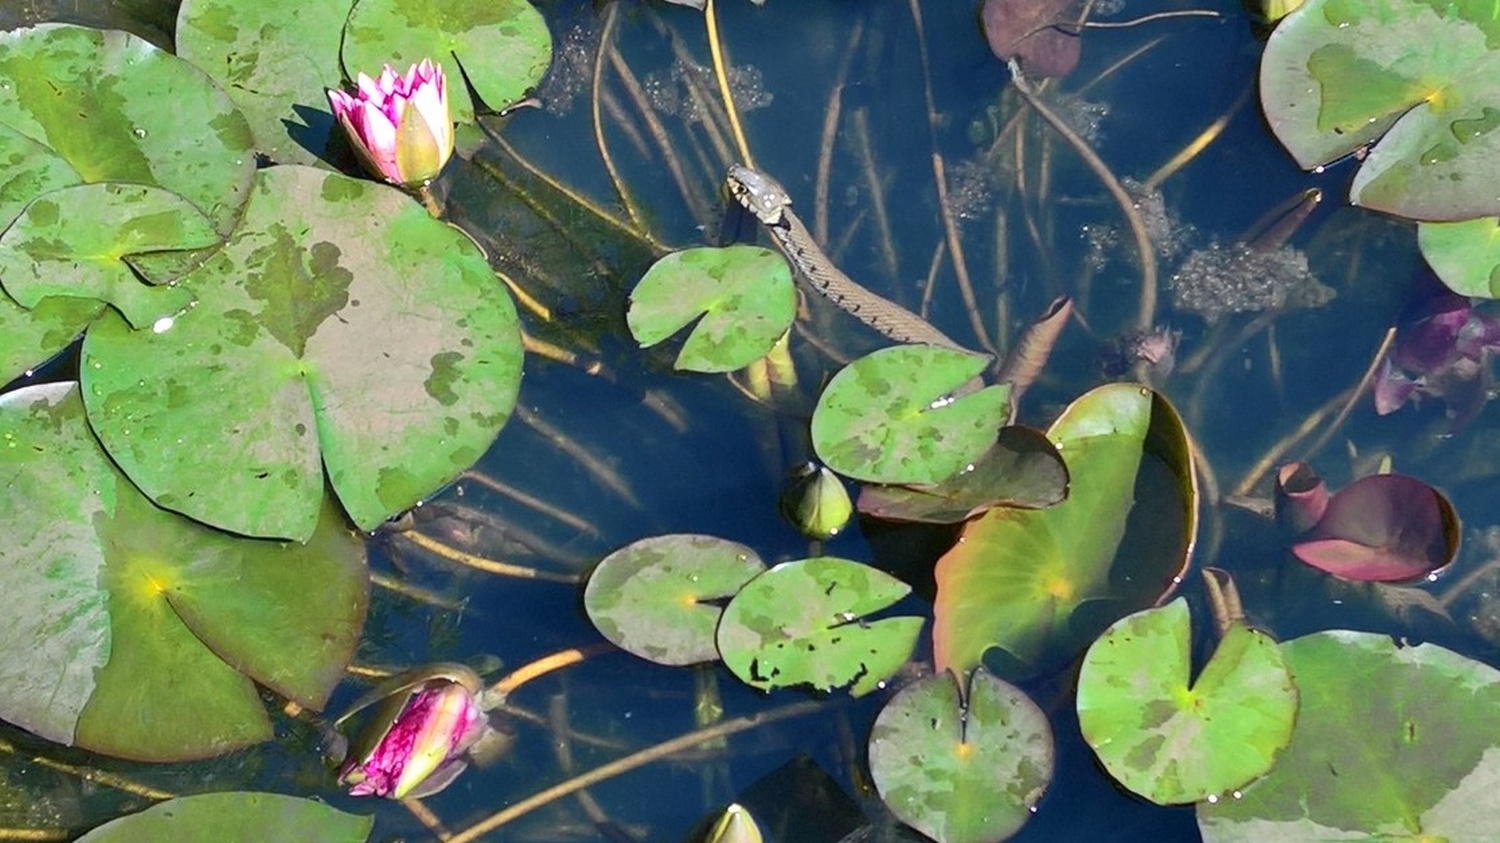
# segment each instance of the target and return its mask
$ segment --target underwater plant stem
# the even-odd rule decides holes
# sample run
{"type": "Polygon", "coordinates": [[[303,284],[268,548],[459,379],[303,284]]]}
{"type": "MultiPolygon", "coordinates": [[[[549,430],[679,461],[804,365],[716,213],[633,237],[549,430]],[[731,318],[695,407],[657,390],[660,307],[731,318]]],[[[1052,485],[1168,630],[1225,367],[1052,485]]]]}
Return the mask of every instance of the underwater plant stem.
{"type": "Polygon", "coordinates": [[[825,109],[819,147],[819,154],[814,183],[813,221],[812,228],[815,239],[820,243],[828,243],[829,216],[828,212],[832,159],[842,113],[842,96],[853,59],[863,35],[864,25],[861,19],[847,37],[847,43],[829,90],[828,104],[825,109]]]}
{"type": "Polygon", "coordinates": [[[610,53],[611,66],[619,77],[626,93],[637,110],[684,202],[695,220],[706,226],[713,213],[710,208],[714,202],[700,198],[693,188],[693,183],[686,175],[672,139],[636,76],[617,49],[611,48],[610,53]]]}
{"type": "Polygon", "coordinates": [[[718,28],[716,8],[714,0],[706,0],[704,13],[707,37],[714,70],[723,104],[736,145],[742,158],[742,164],[755,169],[755,163],[746,139],[734,100],[727,73],[727,64],[718,28]]]}
{"type": "Polygon", "coordinates": [[[404,582],[381,572],[371,570],[370,575],[371,584],[408,598],[414,601],[450,611],[455,611],[463,607],[462,602],[447,598],[433,591],[404,582]]]}
{"type": "Polygon", "coordinates": [[[445,826],[440,818],[418,798],[413,797],[400,800],[401,804],[435,837],[441,841],[449,840],[452,836],[452,832],[445,826]]]}
{"type": "Polygon", "coordinates": [[[1306,447],[1300,458],[1304,461],[1308,461],[1322,449],[1351,413],[1355,403],[1370,389],[1383,361],[1393,346],[1397,331],[1396,326],[1391,326],[1384,335],[1381,343],[1372,356],[1371,360],[1359,382],[1353,387],[1338,413],[1319,437],[1306,447]]]}
{"type": "Polygon", "coordinates": [[[1216,140],[1249,99],[1256,87],[1253,80],[1244,89],[1230,107],[1175,155],[1144,180],[1142,184],[1143,191],[1148,193],[1157,191],[1160,185],[1182,168],[1216,140]]]}
{"type": "Polygon", "coordinates": [[[516,578],[570,584],[577,584],[580,580],[576,576],[543,571],[528,567],[486,558],[460,550],[416,531],[412,530],[398,534],[408,542],[439,557],[488,573],[516,578]]]}
{"type": "Polygon", "coordinates": [[[598,643],[586,647],[572,648],[547,655],[519,667],[488,687],[481,695],[481,704],[487,711],[503,704],[514,691],[526,683],[563,668],[581,663],[591,657],[614,651],[616,647],[607,643],[598,643]]]}
{"type": "Polygon", "coordinates": [[[1032,109],[1038,113],[1074,150],[1094,173],[1117,203],[1131,231],[1141,266],[1142,277],[1139,306],[1135,326],[1138,331],[1149,331],[1154,325],[1157,297],[1157,265],[1155,251],[1134,201],[1108,167],[1081,136],[1039,99],[1022,73],[1018,64],[1013,59],[1010,64],[1014,87],[1032,109]]]}
{"type": "Polygon", "coordinates": [[[75,835],[68,831],[60,829],[35,829],[13,828],[0,828],[0,840],[11,841],[64,841],[73,840],[75,835]]]}
{"type": "Polygon", "coordinates": [[[707,728],[696,730],[608,763],[521,800],[455,834],[447,843],[469,843],[519,818],[572,793],[705,743],[775,722],[808,714],[826,707],[822,701],[805,701],[753,715],[728,720],[707,728]]]}
{"type": "Polygon", "coordinates": [[[874,156],[867,108],[860,107],[852,111],[850,125],[855,145],[858,150],[870,208],[873,215],[883,258],[888,276],[894,278],[899,277],[899,261],[896,249],[896,239],[893,235],[883,189],[880,180],[879,171],[874,156]]]}
{"type": "Polygon", "coordinates": [[[611,52],[611,40],[616,25],[618,6],[612,3],[606,11],[604,25],[592,71],[592,88],[591,103],[593,131],[596,145],[603,165],[633,227],[644,230],[641,215],[634,200],[619,174],[604,134],[601,110],[601,96],[605,56],[611,52]]]}
{"type": "Polygon", "coordinates": [[[563,523],[573,529],[596,537],[600,535],[599,529],[586,520],[564,509],[539,498],[489,475],[471,469],[460,475],[461,479],[471,481],[563,523]]]}
{"type": "Polygon", "coordinates": [[[1307,416],[1297,428],[1272,445],[1233,488],[1228,496],[1232,499],[1247,496],[1263,478],[1301,441],[1319,427],[1329,415],[1335,412],[1335,408],[1359,394],[1353,387],[1337,394],[1307,416]]]}
{"type": "MultiPolygon", "coordinates": [[[[175,798],[176,794],[151,787],[107,771],[81,766],[77,766],[40,755],[26,754],[29,760],[38,765],[74,776],[85,781],[98,784],[155,801],[162,801],[175,798]]],[[[0,752],[20,756],[22,753],[16,746],[0,738],[0,752]]]]}

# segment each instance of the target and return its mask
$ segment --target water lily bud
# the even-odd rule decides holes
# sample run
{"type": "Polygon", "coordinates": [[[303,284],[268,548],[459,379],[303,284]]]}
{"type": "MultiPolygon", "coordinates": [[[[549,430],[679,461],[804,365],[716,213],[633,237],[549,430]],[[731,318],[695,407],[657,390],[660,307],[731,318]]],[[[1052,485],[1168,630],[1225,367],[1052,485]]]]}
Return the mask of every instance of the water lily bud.
{"type": "Polygon", "coordinates": [[[328,89],[327,94],[335,116],[343,127],[355,151],[370,172],[391,183],[407,187],[423,186],[439,174],[451,156],[454,146],[454,130],[447,97],[445,78],[441,67],[426,58],[401,76],[387,64],[377,80],[359,73],[356,93],[328,89]]]}
{"type": "Polygon", "coordinates": [[[807,462],[793,468],[780,500],[782,514],[807,537],[821,540],[833,537],[841,531],[853,513],[853,504],[841,480],[826,467],[807,462]]]}
{"type": "Polygon", "coordinates": [[[447,678],[433,678],[387,697],[371,719],[340,772],[339,783],[350,786],[350,795],[372,795],[397,799],[430,795],[448,786],[467,765],[466,752],[487,732],[487,718],[476,702],[476,687],[447,678]]]}
{"type": "Polygon", "coordinates": [[[704,843],[762,843],[764,836],[752,816],[739,804],[730,804],[704,839],[704,843]]]}

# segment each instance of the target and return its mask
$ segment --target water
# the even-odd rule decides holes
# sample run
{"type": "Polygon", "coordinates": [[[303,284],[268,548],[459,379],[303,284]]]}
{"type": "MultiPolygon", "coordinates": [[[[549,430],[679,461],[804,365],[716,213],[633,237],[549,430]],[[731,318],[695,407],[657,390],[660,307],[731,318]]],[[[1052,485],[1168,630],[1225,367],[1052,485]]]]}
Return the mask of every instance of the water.
{"type": "MultiPolygon", "coordinates": [[[[1047,376],[1028,395],[1021,420],[1043,428],[1063,405],[1101,380],[1101,358],[1135,324],[1141,274],[1120,214],[1094,176],[1008,89],[1008,73],[976,33],[972,4],[922,3],[935,117],[930,133],[921,54],[907,2],[721,1],[720,27],[751,109],[742,114],[757,165],[787,184],[809,226],[825,225],[830,253],[853,278],[915,308],[932,276],[931,321],[962,342],[978,342],[958,286],[934,184],[933,152],[941,154],[981,322],[1001,346],[1056,294],[1075,295],[1083,319],[1066,330],[1047,376]],[[825,187],[817,183],[826,114],[839,108],[825,187]]],[[[538,218],[481,167],[455,163],[441,185],[452,218],[488,247],[496,263],[552,313],[526,317],[530,333],[579,355],[573,362],[529,356],[518,413],[476,471],[513,491],[468,478],[423,507],[423,532],[473,552],[555,574],[580,575],[602,555],[633,540],[668,532],[703,532],[749,544],[771,562],[807,555],[809,546],[777,517],[776,498],[786,460],[771,417],[722,378],[671,372],[671,351],[638,351],[623,328],[624,297],[651,259],[650,249],[548,191],[507,153],[488,143],[477,157],[542,198],[559,225],[538,218]]],[[[1184,414],[1226,494],[1267,449],[1361,375],[1386,325],[1396,318],[1417,261],[1409,230],[1343,206],[1350,165],[1305,175],[1269,136],[1253,100],[1235,112],[1224,135],[1161,185],[1159,325],[1182,332],[1181,369],[1159,385],[1184,414]],[[1239,333],[1256,316],[1225,311],[1214,323],[1172,305],[1168,281],[1190,251],[1236,241],[1262,213],[1309,186],[1322,186],[1328,198],[1288,243],[1338,296],[1317,308],[1284,312],[1271,332],[1239,333]]],[[[472,771],[426,804],[456,830],[579,772],[694,729],[694,693],[714,682],[728,718],[775,710],[806,699],[799,693],[755,694],[721,670],[660,668],[619,653],[591,653],[584,663],[529,684],[514,696],[516,748],[493,768],[472,771]],[[573,730],[562,747],[548,723],[573,730]]],[[[1081,67],[1042,95],[1089,139],[1117,176],[1145,180],[1253,84],[1259,45],[1234,11],[1227,18],[1162,21],[1131,29],[1085,32],[1081,67]],[[1139,57],[1111,71],[1117,60],[1151,44],[1139,57]]],[[[652,764],[545,806],[493,836],[505,840],[683,840],[711,809],[805,753],[851,798],[872,810],[861,749],[879,698],[761,727],[691,755],[652,764]]],[[[721,161],[682,69],[708,63],[701,14],[677,6],[621,4],[610,47],[643,85],[683,173],[679,184],[618,72],[607,63],[604,138],[652,236],[672,246],[704,245],[719,237],[721,161]]],[[[517,666],[552,653],[599,643],[573,585],[494,576],[440,560],[392,537],[373,548],[378,573],[436,596],[427,603],[378,587],[359,664],[399,665],[446,659],[517,666]]],[[[1374,610],[1367,595],[1293,568],[1264,523],[1227,506],[1206,511],[1205,563],[1230,567],[1240,577],[1251,619],[1286,637],[1333,624],[1410,634],[1493,657],[1496,634],[1486,603],[1455,603],[1455,624],[1374,610]]],[[[1023,686],[1049,713],[1059,746],[1053,788],[1017,841],[1197,841],[1192,809],[1155,807],[1114,787],[1080,739],[1065,674],[1023,686]]],[[[545,107],[510,118],[502,137],[530,163],[624,218],[593,139],[589,81],[603,23],[585,2],[541,3],[566,51],[542,91],[545,107]]],[[[1364,399],[1315,465],[1338,486],[1379,453],[1395,455],[1398,468],[1446,487],[1469,524],[1486,525],[1494,470],[1487,418],[1449,439],[1431,407],[1377,420],[1364,399]]],[[[316,735],[285,721],[279,745],[213,762],[154,769],[64,754],[176,790],[256,786],[320,796],[346,809],[378,813],[377,839],[427,839],[421,825],[400,806],[336,795],[312,754],[316,735]]],[[[879,341],[841,313],[814,301],[806,333],[796,347],[807,384],[879,341]]],[[[79,827],[138,804],[29,767],[14,775],[55,776],[46,816],[13,811],[8,824],[79,827]]],[[[826,545],[831,555],[871,559],[868,541],[856,529],[826,545]]],[[[1482,563],[1490,545],[1475,541],[1447,582],[1482,563]]],[[[941,550],[941,534],[902,562],[919,571],[941,550]]],[[[1163,10],[1133,3],[1113,12],[1118,20],[1163,10]]],[[[822,834],[840,831],[831,812],[822,834]]],[[[928,612],[915,597],[900,608],[928,612]]]]}

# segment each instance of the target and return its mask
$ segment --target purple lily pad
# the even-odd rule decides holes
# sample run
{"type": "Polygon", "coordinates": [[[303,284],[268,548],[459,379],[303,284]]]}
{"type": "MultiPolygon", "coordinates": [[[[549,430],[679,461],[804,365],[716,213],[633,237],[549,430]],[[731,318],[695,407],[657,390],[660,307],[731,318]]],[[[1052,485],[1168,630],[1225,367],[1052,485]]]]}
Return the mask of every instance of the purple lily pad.
{"type": "Polygon", "coordinates": [[[1323,516],[1327,508],[1330,496],[1326,483],[1310,466],[1302,462],[1294,462],[1282,466],[1278,469],[1275,488],[1275,509],[1277,521],[1295,534],[1301,534],[1315,526],[1323,516]]]}
{"type": "Polygon", "coordinates": [[[1078,34],[1058,28],[1071,20],[1065,13],[1074,5],[1073,0],[986,0],[982,12],[983,27],[992,52],[1002,60],[1016,59],[1029,78],[1058,77],[1066,75],[1076,67],[1081,53],[1081,40],[1078,34]]]}
{"type": "Polygon", "coordinates": [[[1384,582],[1410,580],[1431,575],[1453,562],[1459,543],[1459,520],[1451,504],[1442,494],[1424,482],[1407,476],[1388,474],[1363,477],[1333,495],[1323,515],[1306,539],[1293,545],[1293,553],[1305,563],[1346,579],[1384,582]]]}

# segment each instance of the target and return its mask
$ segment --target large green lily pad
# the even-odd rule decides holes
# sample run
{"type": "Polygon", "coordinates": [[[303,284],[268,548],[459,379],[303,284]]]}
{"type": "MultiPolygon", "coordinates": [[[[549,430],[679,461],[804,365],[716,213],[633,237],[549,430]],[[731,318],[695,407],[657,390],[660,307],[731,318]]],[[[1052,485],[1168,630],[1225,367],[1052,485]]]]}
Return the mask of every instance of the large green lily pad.
{"type": "Polygon", "coordinates": [[[0,716],[50,739],[132,759],[169,760],[213,755],[271,737],[270,725],[255,682],[311,708],[320,708],[341,676],[363,624],[367,585],[362,542],[347,529],[335,505],[324,505],[319,526],[307,545],[247,539],[223,534],[152,506],[111,463],[89,431],[75,383],[17,389],[0,400],[0,477],[10,494],[3,514],[8,541],[0,553],[0,585],[10,606],[0,624],[0,716]]]}
{"type": "Polygon", "coordinates": [[[961,540],[937,562],[937,591],[934,609],[934,650],[938,668],[966,672],[981,664],[988,649],[997,648],[1019,662],[1016,670],[1024,674],[1073,657],[1102,629],[1117,618],[1154,603],[1175,586],[1188,561],[1196,527],[1196,499],[1190,450],[1180,418],[1163,397],[1137,384],[1112,384],[1095,389],[1073,402],[1048,432],[1066,463],[1070,481],[1068,499],[1044,510],[992,509],[965,525],[961,540]],[[1139,503],[1145,513],[1136,520],[1135,540],[1122,552],[1121,546],[1139,491],[1149,496],[1139,503]],[[1149,482],[1137,482],[1142,465],[1150,465],[1149,482]]]}
{"type": "Polygon", "coordinates": [[[432,217],[398,190],[310,168],[286,165],[262,171],[244,221],[231,240],[202,267],[181,280],[200,301],[165,331],[136,331],[109,313],[89,328],[83,347],[83,378],[90,422],[109,453],[136,484],[160,505],[241,534],[306,539],[316,525],[327,473],[336,494],[357,525],[368,530],[449,482],[484,453],[509,415],[518,389],[522,354],[515,308],[476,246],[463,234],[432,217]]]}
{"type": "Polygon", "coordinates": [[[952,673],[930,675],[901,689],[878,714],[869,742],[870,773],[884,802],[898,818],[932,838],[943,843],[988,843],[1009,838],[1027,822],[1050,782],[1054,763],[1054,744],[1046,714],[1019,689],[980,669],[972,675],[967,693],[962,695],[952,673]]]}
{"type": "Polygon", "coordinates": [[[628,652],[661,664],[684,665],[717,659],[715,632],[722,610],[713,601],[725,601],[766,567],[754,550],[738,543],[705,535],[675,534],[646,538],[607,555],[592,572],[584,593],[584,604],[591,620],[608,640],[628,652]]]}
{"type": "Polygon", "coordinates": [[[1261,100],[1272,130],[1303,167],[1311,169],[1373,143],[1351,186],[1351,201],[1366,207],[1420,220],[1459,220],[1500,214],[1500,195],[1492,188],[1500,175],[1500,31],[1493,0],[1437,4],[1416,0],[1309,0],[1277,25],[1263,53],[1260,80],[1261,100]]]}
{"type": "Polygon", "coordinates": [[[811,421],[811,434],[816,453],[830,468],[846,476],[870,482],[896,484],[937,483],[955,475],[980,459],[992,445],[1008,413],[1009,384],[994,386],[953,398],[987,366],[987,356],[927,345],[902,345],[881,349],[852,362],[837,373],[820,396],[811,421]]]}
{"type": "Polygon", "coordinates": [[[709,373],[738,370],[765,356],[792,324],[796,310],[796,292],[789,266],[780,254],[757,246],[738,245],[723,248],[703,247],[669,253],[650,267],[632,292],[627,318],[629,329],[643,348],[658,344],[694,321],[699,320],[677,357],[676,368],[709,373]]]}
{"type": "Polygon", "coordinates": [[[359,0],[350,15],[344,33],[342,60],[347,76],[352,79],[360,72],[376,75],[385,63],[403,69],[428,57],[447,66],[451,110],[458,123],[474,122],[475,107],[466,88],[471,85],[489,108],[500,109],[520,100],[541,78],[551,61],[552,44],[549,30],[541,14],[526,0],[359,0]],[[463,71],[449,63],[455,57],[463,71]]]}
{"type": "Polygon", "coordinates": [[[229,235],[249,191],[255,165],[249,127],[229,97],[195,66],[130,34],[61,24],[47,24],[0,34],[0,124],[48,149],[70,167],[84,183],[116,181],[161,187],[185,198],[211,219],[220,235],[229,235]]]}
{"type": "Polygon", "coordinates": [[[1291,743],[1269,774],[1244,790],[1242,797],[1198,805],[1199,826],[1207,843],[1246,843],[1281,840],[1389,841],[1489,841],[1500,839],[1500,680],[1499,670],[1435,645],[1399,646],[1388,636],[1335,629],[1302,637],[1281,645],[1301,694],[1301,706],[1291,743]]]}
{"type": "Polygon", "coordinates": [[[144,840],[159,843],[184,843],[213,840],[217,843],[259,843],[263,841],[297,841],[301,843],[364,843],[374,824],[374,816],[359,816],[339,811],[321,802],[281,794],[246,792],[226,792],[202,794],[172,799],[107,823],[78,838],[78,843],[139,843],[144,840]]]}
{"type": "Polygon", "coordinates": [[[0,239],[0,285],[18,304],[32,309],[46,296],[61,296],[96,299],[113,305],[135,327],[145,327],[185,309],[193,300],[187,290],[173,286],[149,286],[140,281],[127,262],[132,256],[157,252],[206,248],[220,241],[211,221],[183,197],[159,188],[108,182],[72,186],[48,193],[31,202],[0,239]]]}
{"type": "Polygon", "coordinates": [[[1446,286],[1462,295],[1500,299],[1500,217],[1492,216],[1455,222],[1428,222],[1418,224],[1418,241],[1423,257],[1446,286]]]}
{"type": "Polygon", "coordinates": [[[324,90],[340,85],[342,72],[338,58],[344,25],[354,0],[302,0],[296,3],[247,3],[236,0],[184,0],[178,14],[176,34],[177,54],[202,68],[220,84],[247,117],[257,150],[278,163],[316,165],[334,123],[324,90]]]}
{"type": "Polygon", "coordinates": [[[61,187],[81,183],[82,179],[66,160],[45,144],[26,136],[13,127],[0,123],[0,160],[5,161],[5,179],[0,185],[0,231],[4,230],[21,212],[25,205],[38,196],[61,187]]]}
{"type": "Polygon", "coordinates": [[[1196,680],[1191,680],[1191,622],[1186,600],[1179,598],[1165,606],[1137,612],[1113,624],[1087,651],[1079,677],[1077,707],[1082,733],[1108,772],[1125,787],[1159,804],[1188,803],[1233,792],[1266,772],[1290,740],[1298,703],[1296,687],[1275,640],[1238,622],[1231,627],[1196,680]]]}
{"type": "Polygon", "coordinates": [[[883,572],[854,561],[832,557],[819,557],[783,563],[764,572],[745,585],[728,603],[718,626],[717,643],[723,661],[742,681],[762,689],[802,686],[824,691],[847,686],[857,697],[878,688],[909,658],[923,624],[921,617],[889,617],[869,622],[865,617],[888,607],[911,591],[908,585],[883,572]]]}

